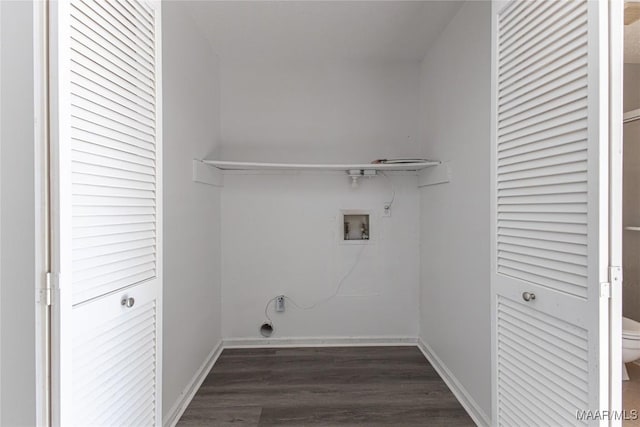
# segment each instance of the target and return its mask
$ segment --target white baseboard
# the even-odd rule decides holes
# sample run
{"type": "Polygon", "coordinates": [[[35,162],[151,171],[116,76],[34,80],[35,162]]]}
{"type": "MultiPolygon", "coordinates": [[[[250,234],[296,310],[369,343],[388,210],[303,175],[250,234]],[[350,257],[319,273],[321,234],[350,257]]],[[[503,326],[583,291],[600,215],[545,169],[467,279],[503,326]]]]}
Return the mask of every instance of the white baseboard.
{"type": "Polygon", "coordinates": [[[163,423],[163,426],[168,427],[175,427],[175,426],[183,414],[213,366],[224,349],[222,339],[215,348],[211,352],[205,360],[203,364],[186,387],[172,407],[163,423]]]}
{"type": "Polygon", "coordinates": [[[425,357],[444,381],[467,412],[475,423],[479,426],[490,426],[491,423],[489,418],[453,374],[426,343],[421,338],[417,338],[417,347],[421,350],[425,357]]]}
{"type": "Polygon", "coordinates": [[[262,348],[285,347],[321,347],[354,346],[399,346],[403,345],[410,346],[415,346],[418,340],[414,337],[301,337],[297,338],[280,338],[266,339],[244,338],[230,338],[222,340],[224,348],[262,348]]]}

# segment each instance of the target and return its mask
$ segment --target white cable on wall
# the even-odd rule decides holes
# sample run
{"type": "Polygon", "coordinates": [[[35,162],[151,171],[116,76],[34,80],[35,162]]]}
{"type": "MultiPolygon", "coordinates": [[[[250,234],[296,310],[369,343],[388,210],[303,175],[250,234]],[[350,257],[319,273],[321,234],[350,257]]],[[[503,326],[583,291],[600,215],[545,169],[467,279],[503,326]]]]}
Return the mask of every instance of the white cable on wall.
{"type": "MultiPolygon", "coordinates": [[[[310,310],[321,304],[325,303],[329,301],[338,295],[343,285],[346,280],[352,273],[356,268],[360,261],[366,245],[362,245],[359,251],[356,259],[348,271],[341,277],[335,290],[332,294],[327,297],[316,302],[308,306],[303,306],[299,304],[291,298],[285,295],[283,295],[285,299],[289,300],[296,308],[303,310],[310,310]]],[[[265,316],[268,320],[272,324],[272,320],[268,313],[268,309],[271,303],[277,299],[277,296],[268,300],[265,306],[265,316]]]]}
{"type": "Polygon", "coordinates": [[[391,200],[386,204],[385,209],[390,209],[395,199],[396,192],[395,187],[392,180],[391,179],[385,172],[381,171],[379,171],[381,175],[385,177],[388,181],[390,185],[392,194],[391,200]]]}
{"type": "MultiPolygon", "coordinates": [[[[335,290],[331,295],[308,306],[302,306],[290,297],[282,295],[285,299],[290,301],[296,308],[303,310],[311,310],[319,305],[327,302],[338,296],[339,293],[345,281],[352,273],[360,262],[362,255],[364,251],[365,245],[362,245],[359,251],[356,259],[349,270],[340,279],[335,290]]],[[[395,200],[396,192],[395,186],[391,178],[383,171],[378,171],[380,175],[384,176],[389,183],[391,191],[391,200],[385,204],[385,209],[390,209],[395,200]]],[[[268,312],[269,306],[279,297],[277,296],[268,300],[265,306],[264,313],[266,318],[271,325],[273,322],[268,312]]]]}

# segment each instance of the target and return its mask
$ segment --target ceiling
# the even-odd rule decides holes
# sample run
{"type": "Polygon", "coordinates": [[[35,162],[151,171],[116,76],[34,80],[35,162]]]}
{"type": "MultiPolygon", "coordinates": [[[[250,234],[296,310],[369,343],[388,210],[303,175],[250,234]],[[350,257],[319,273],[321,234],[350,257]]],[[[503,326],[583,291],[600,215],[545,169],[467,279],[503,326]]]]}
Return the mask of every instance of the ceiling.
{"type": "Polygon", "coordinates": [[[191,14],[216,53],[223,59],[271,58],[276,59],[293,58],[297,60],[316,59],[395,60],[422,60],[428,49],[459,8],[462,2],[456,1],[200,1],[188,2],[191,14]]]}

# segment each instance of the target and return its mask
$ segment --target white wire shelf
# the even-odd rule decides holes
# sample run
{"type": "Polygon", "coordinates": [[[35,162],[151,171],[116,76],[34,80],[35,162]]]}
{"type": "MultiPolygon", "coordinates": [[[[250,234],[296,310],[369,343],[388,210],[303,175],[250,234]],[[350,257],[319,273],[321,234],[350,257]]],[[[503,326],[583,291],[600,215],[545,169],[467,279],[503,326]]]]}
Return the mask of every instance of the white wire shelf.
{"type": "Polygon", "coordinates": [[[273,163],[251,162],[223,161],[219,160],[204,160],[202,162],[222,170],[298,170],[335,171],[365,170],[386,171],[417,171],[434,166],[441,165],[440,161],[431,161],[404,163],[376,163],[354,164],[314,164],[292,163],[273,163]]]}

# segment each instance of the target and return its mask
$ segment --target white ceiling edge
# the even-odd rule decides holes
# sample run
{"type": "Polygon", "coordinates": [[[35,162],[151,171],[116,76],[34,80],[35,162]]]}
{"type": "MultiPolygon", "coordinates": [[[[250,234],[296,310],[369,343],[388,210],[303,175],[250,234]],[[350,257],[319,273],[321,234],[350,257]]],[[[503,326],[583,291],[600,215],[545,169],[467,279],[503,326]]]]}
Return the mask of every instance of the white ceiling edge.
{"type": "Polygon", "coordinates": [[[339,1],[329,0],[325,1],[182,1],[201,33],[221,60],[246,61],[321,61],[343,60],[384,62],[397,61],[420,62],[462,5],[464,1],[339,1]]]}

